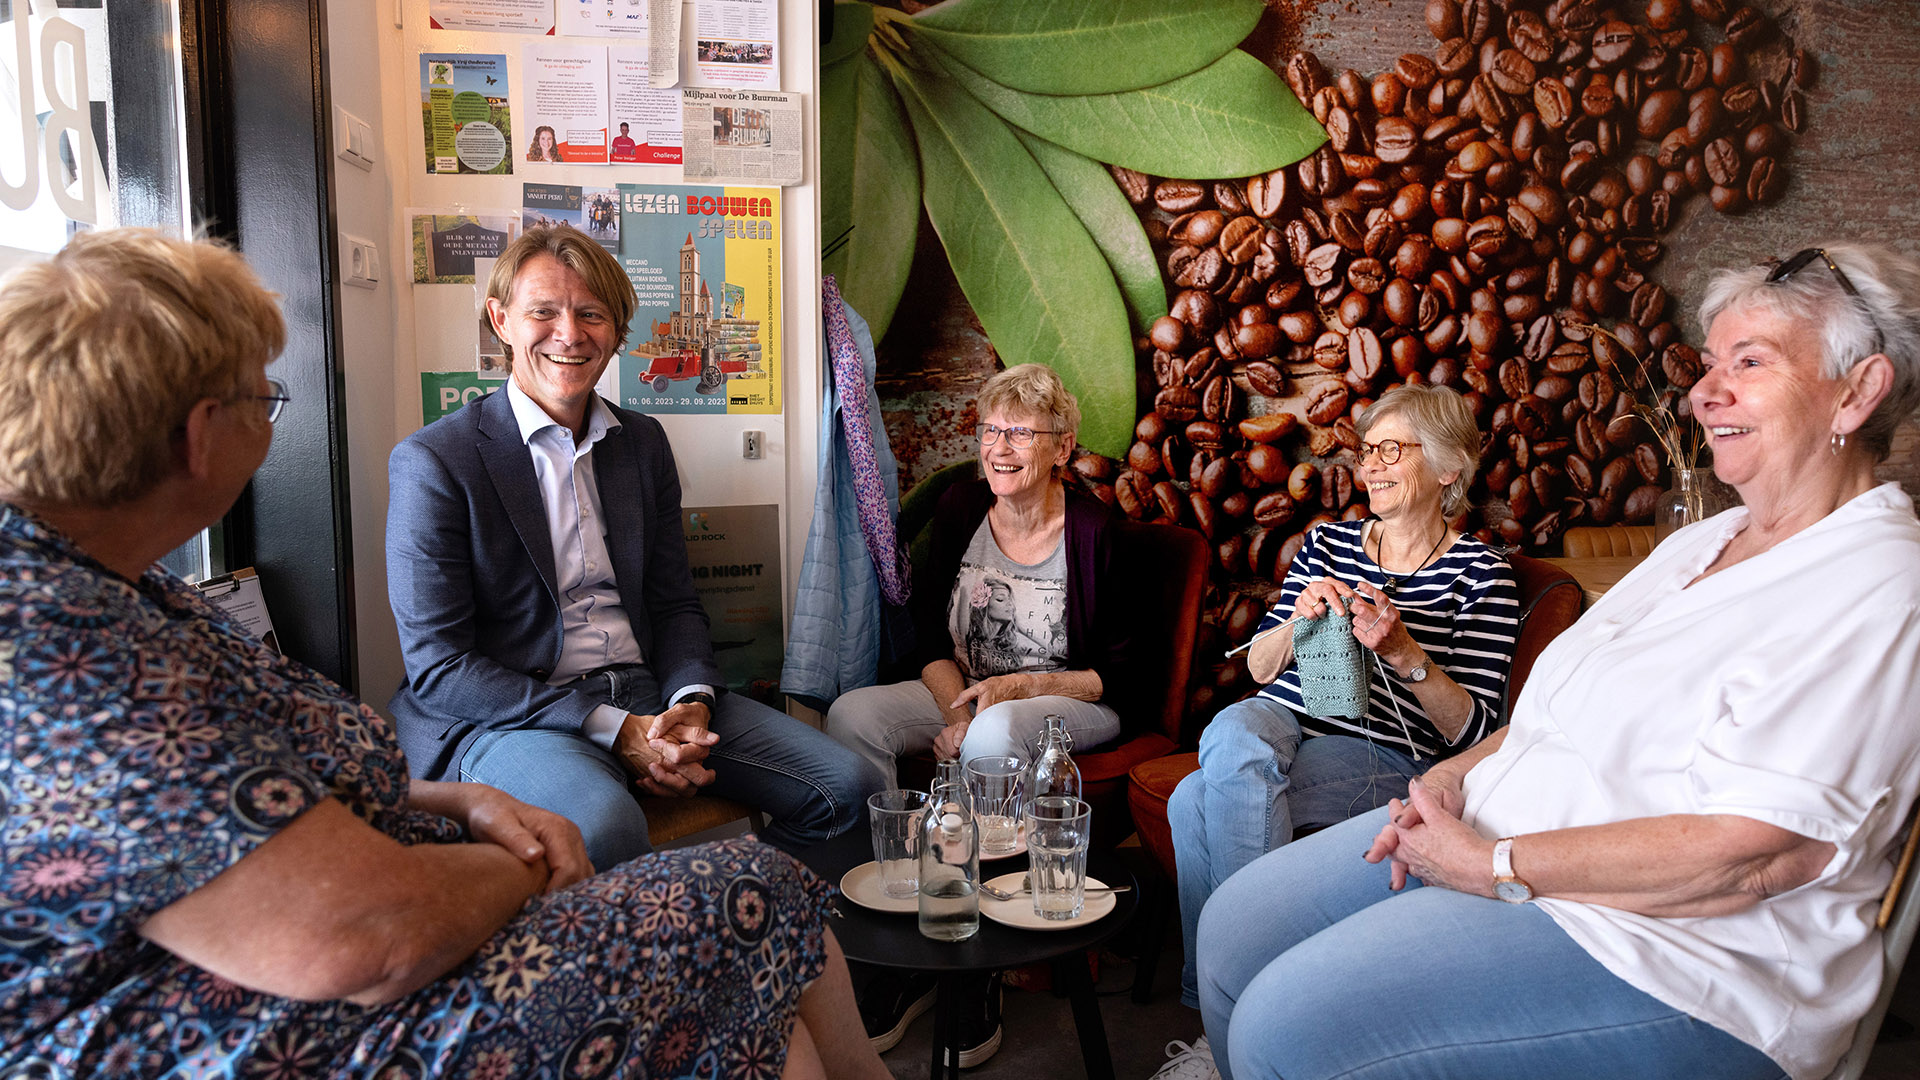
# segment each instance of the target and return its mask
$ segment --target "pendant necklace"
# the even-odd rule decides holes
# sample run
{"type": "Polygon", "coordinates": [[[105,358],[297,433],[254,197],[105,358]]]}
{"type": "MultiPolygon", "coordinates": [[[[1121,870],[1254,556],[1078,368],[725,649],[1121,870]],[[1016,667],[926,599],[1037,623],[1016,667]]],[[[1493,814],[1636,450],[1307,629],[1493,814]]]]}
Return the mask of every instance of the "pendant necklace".
{"type": "Polygon", "coordinates": [[[1411,570],[1404,574],[1396,575],[1389,572],[1384,564],[1384,522],[1374,533],[1376,552],[1376,564],[1387,574],[1382,591],[1391,596],[1395,594],[1402,579],[1417,573],[1429,563],[1444,542],[1450,530],[1443,524],[1442,532],[1427,556],[1411,570]]]}

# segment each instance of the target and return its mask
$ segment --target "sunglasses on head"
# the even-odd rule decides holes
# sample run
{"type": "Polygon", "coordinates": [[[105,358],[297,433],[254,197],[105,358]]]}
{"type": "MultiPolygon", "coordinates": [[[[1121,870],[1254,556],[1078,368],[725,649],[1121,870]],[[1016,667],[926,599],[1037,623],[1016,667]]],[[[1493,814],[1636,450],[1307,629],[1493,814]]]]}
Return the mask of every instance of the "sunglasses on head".
{"type": "Polygon", "coordinates": [[[1769,284],[1783,282],[1818,258],[1823,263],[1846,294],[1859,302],[1876,336],[1874,352],[1883,352],[1885,347],[1884,335],[1865,300],[1844,272],[1823,248],[1806,248],[1783,260],[1770,260],[1772,267],[1765,280],[1769,284]]]}

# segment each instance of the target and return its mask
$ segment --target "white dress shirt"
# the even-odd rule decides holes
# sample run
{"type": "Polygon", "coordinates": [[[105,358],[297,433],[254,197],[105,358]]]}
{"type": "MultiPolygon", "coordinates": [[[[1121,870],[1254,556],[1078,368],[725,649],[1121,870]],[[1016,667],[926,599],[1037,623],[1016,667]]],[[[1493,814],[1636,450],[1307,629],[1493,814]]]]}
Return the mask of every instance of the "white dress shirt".
{"type": "MultiPolygon", "coordinates": [[[[554,420],[510,378],[505,389],[521,434],[529,450],[548,525],[562,621],[562,651],[547,684],[559,686],[605,666],[645,662],[634,635],[609,554],[591,450],[608,432],[620,429],[619,421],[596,394],[588,409],[586,437],[577,443],[569,429],[554,420]]],[[[582,734],[609,750],[629,713],[608,703],[597,707],[585,722],[582,734]]],[[[673,700],[698,691],[712,693],[712,687],[693,685],[678,689],[673,700]]]]}
{"type": "Polygon", "coordinates": [[[1891,482],[1870,490],[1769,550],[1692,584],[1748,521],[1744,506],[1676,532],[1543,652],[1516,707],[1505,743],[1467,774],[1465,821],[1487,839],[1519,834],[1514,871],[1524,879],[1525,833],[1673,814],[1739,814],[1835,846],[1835,855],[1813,881],[1731,915],[1662,918],[1558,898],[1533,901],[1594,958],[1631,985],[1762,1050],[1797,1080],[1825,1076],[1880,988],[1883,964],[1874,918],[1920,777],[1920,529],[1909,498],[1891,482]]]}

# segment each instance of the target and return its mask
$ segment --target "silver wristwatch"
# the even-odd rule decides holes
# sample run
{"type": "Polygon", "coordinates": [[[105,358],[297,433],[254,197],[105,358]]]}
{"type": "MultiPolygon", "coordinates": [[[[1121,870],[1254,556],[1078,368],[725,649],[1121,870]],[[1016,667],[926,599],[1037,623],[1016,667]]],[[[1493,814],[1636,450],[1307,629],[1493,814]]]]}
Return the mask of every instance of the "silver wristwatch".
{"type": "Polygon", "coordinates": [[[1406,673],[1403,677],[1407,682],[1416,683],[1424,681],[1429,675],[1431,663],[1430,659],[1424,659],[1406,673]]]}

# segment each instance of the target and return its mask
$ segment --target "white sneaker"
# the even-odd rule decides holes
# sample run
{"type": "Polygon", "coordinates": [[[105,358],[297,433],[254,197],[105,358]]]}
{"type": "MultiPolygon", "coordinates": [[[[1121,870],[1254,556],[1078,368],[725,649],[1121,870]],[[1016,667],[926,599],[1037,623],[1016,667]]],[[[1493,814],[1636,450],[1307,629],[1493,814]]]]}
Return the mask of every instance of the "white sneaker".
{"type": "Polygon", "coordinates": [[[1219,1080],[1220,1075],[1215,1064],[1207,1039],[1203,1034],[1191,1045],[1176,1040],[1168,1043],[1166,1049],[1169,1059],[1150,1080],[1219,1080]]]}

